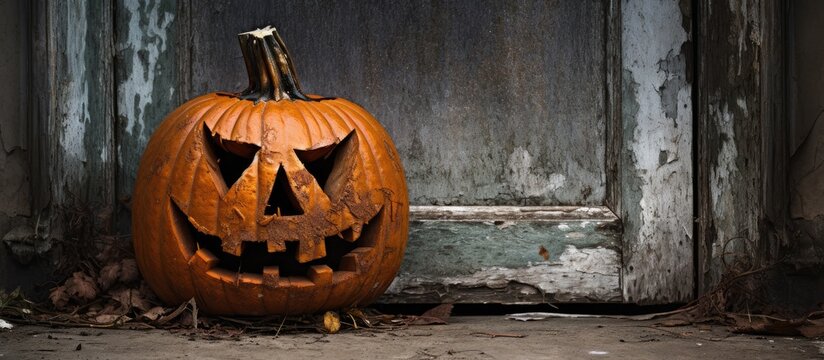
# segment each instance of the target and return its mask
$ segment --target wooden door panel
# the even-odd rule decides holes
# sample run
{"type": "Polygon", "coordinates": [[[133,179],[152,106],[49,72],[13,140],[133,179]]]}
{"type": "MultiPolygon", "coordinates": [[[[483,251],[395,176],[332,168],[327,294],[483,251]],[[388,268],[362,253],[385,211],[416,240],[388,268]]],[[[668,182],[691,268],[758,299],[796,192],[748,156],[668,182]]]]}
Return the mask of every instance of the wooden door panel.
{"type": "Polygon", "coordinates": [[[149,133],[177,103],[207,91],[244,89],[247,81],[235,35],[256,27],[276,25],[289,46],[306,91],[349,98],[374,113],[394,138],[403,158],[413,207],[409,246],[403,271],[384,301],[411,302],[430,300],[474,302],[615,301],[654,303],[690,300],[693,292],[692,273],[692,125],[689,70],[690,2],[668,0],[661,2],[602,0],[572,1],[234,1],[179,0],[174,4],[158,1],[136,2],[123,0],[115,6],[116,52],[118,195],[128,197],[139,157],[149,133]],[[556,218],[539,215],[540,211],[577,213],[596,208],[599,218],[556,218]],[[511,249],[512,255],[488,256],[491,249],[511,249]],[[450,286],[455,273],[466,286],[450,286]],[[459,221],[450,216],[460,212],[471,214],[459,221]],[[547,260],[538,253],[541,246],[549,251],[547,260]],[[599,266],[579,268],[580,263],[599,266]]]}
{"type": "Polygon", "coordinates": [[[210,91],[243,89],[247,81],[235,34],[268,24],[276,25],[288,45],[304,89],[321,95],[343,97],[362,105],[379,119],[393,138],[403,159],[412,205],[603,205],[605,193],[605,1],[377,1],[195,1],[191,5],[191,62],[193,95],[210,91]]]}

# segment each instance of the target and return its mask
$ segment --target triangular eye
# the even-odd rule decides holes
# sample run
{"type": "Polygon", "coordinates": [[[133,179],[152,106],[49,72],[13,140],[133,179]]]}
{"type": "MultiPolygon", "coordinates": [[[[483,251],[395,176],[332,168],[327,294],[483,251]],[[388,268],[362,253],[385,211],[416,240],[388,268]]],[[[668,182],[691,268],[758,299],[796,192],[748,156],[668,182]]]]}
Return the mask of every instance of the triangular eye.
{"type": "Polygon", "coordinates": [[[289,216],[296,215],[301,215],[304,213],[299,202],[293,192],[288,180],[287,174],[281,165],[276,175],[275,181],[264,211],[265,215],[289,216]]]}
{"type": "Polygon", "coordinates": [[[221,139],[218,134],[211,135],[209,128],[204,123],[204,143],[208,154],[216,161],[222,177],[227,188],[231,188],[247,168],[251,165],[255,155],[261,149],[257,145],[221,139]]]}
{"type": "Polygon", "coordinates": [[[303,150],[294,150],[297,156],[303,164],[306,169],[316,180],[318,184],[331,199],[335,200],[337,192],[344,184],[336,179],[340,179],[342,174],[349,174],[353,171],[354,161],[357,149],[357,136],[355,131],[352,131],[338,143],[325,146],[313,149],[303,150]]]}

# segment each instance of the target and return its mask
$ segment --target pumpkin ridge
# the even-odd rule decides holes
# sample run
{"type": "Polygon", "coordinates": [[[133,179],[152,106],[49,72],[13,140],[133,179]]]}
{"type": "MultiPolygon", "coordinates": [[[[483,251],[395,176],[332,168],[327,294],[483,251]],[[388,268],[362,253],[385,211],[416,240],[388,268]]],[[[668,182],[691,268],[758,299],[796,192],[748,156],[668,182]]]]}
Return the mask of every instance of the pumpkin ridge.
{"type": "Polygon", "coordinates": [[[330,137],[335,137],[334,130],[332,126],[323,114],[318,111],[314,106],[311,106],[307,103],[301,104],[310,112],[317,123],[321,126],[325,128],[326,133],[328,133],[330,137]]]}
{"type": "MultiPolygon", "coordinates": [[[[342,106],[350,109],[354,112],[358,114],[363,121],[372,130],[371,134],[376,134],[384,144],[387,152],[387,155],[391,157],[393,161],[393,166],[396,166],[402,175],[403,172],[403,165],[400,159],[399,154],[394,146],[388,147],[387,145],[391,144],[391,137],[385,129],[377,123],[373,123],[365,120],[366,116],[371,117],[365,110],[363,107],[344,99],[339,99],[342,106]]],[[[405,180],[401,182],[405,194],[407,190],[405,180]]]]}
{"type": "MultiPolygon", "coordinates": [[[[309,127],[310,118],[315,127],[309,130],[310,135],[312,133],[320,134],[319,138],[322,139],[326,138],[326,137],[316,117],[309,111],[307,111],[306,106],[307,104],[300,102],[294,102],[294,104],[303,118],[303,120],[307,123],[307,127],[309,127]]],[[[314,141],[310,139],[310,146],[315,146],[314,141]]]]}
{"type": "MultiPolygon", "coordinates": [[[[236,99],[232,98],[222,98],[226,100],[221,104],[227,104],[226,108],[222,108],[219,114],[212,114],[211,111],[206,113],[201,119],[206,126],[210,129],[210,136],[212,131],[216,128],[225,114],[230,111],[233,107],[238,106],[240,102],[236,99]],[[205,115],[209,115],[208,117],[205,115]]],[[[218,110],[213,110],[216,112],[218,110]]],[[[217,106],[214,107],[217,108],[217,106]]]]}
{"type": "MultiPolygon", "coordinates": [[[[377,168],[377,164],[375,162],[375,157],[374,150],[368,140],[368,134],[364,132],[358,121],[350,117],[345,112],[341,112],[333,106],[326,106],[333,111],[338,119],[349,127],[353,129],[359,137],[359,142],[361,137],[363,137],[366,143],[365,148],[368,149],[369,156],[373,163],[373,167],[377,168]]],[[[371,179],[375,178],[374,174],[368,169],[366,156],[361,150],[364,146],[359,144],[358,155],[363,171],[362,176],[366,177],[364,181],[368,183],[371,179]]],[[[355,215],[359,211],[352,211],[351,206],[355,204],[345,203],[351,214],[355,215]]],[[[382,176],[377,176],[379,185],[383,188],[383,184],[380,178],[382,176]]],[[[359,199],[358,204],[370,201],[372,200],[359,199]]],[[[373,196],[371,192],[363,195],[370,197],[373,196]]],[[[370,215],[373,217],[375,212],[370,211],[370,215]]],[[[356,220],[360,222],[363,222],[361,218],[356,220]]],[[[331,115],[327,118],[333,118],[331,115]]]]}
{"type": "MultiPolygon", "coordinates": [[[[209,102],[213,100],[206,95],[189,101],[173,112],[166,117],[161,126],[168,123],[169,128],[172,129],[176,125],[174,119],[182,118],[186,112],[199,111],[201,106],[205,108],[210,106],[209,102]]],[[[160,134],[165,134],[166,136],[157,139],[158,144],[167,142],[167,138],[171,137],[178,136],[180,132],[171,130],[160,134]]],[[[145,251],[155,253],[160,251],[152,244],[147,244],[143,241],[139,246],[145,251]]],[[[143,183],[138,182],[135,188],[135,192],[142,193],[144,188],[143,183]]],[[[178,154],[182,148],[182,142],[179,148],[175,152],[174,150],[175,156],[171,158],[176,160],[178,154]]],[[[147,149],[151,147],[155,141],[150,141],[147,145],[147,149]]],[[[139,170],[143,168],[143,161],[141,161],[141,165],[139,170]]],[[[138,171],[138,178],[142,174],[138,171]]],[[[147,164],[144,166],[150,166],[146,160],[147,164]]]]}
{"type": "MultiPolygon", "coordinates": [[[[375,134],[382,138],[385,144],[386,139],[392,139],[382,126],[377,123],[373,124],[366,118],[371,116],[360,106],[344,99],[339,99],[341,106],[349,109],[361,119],[361,123],[365,123],[365,126],[369,126],[371,131],[370,134],[375,134]]],[[[392,217],[396,203],[392,200],[393,194],[384,194],[385,201],[390,203],[383,208],[389,207],[388,212],[382,216],[392,217]]],[[[381,175],[380,182],[382,191],[390,191],[392,190],[384,186],[383,182],[384,178],[381,175]]],[[[379,267],[386,267],[385,262],[391,259],[383,256],[379,267]]],[[[405,248],[405,242],[402,242],[397,251],[403,252],[405,248]]],[[[403,189],[403,194],[406,194],[406,185],[404,181],[400,181],[403,189]]],[[[387,155],[391,155],[391,151],[397,153],[395,148],[386,149],[387,155]]],[[[400,173],[403,174],[402,164],[398,163],[400,173]]],[[[386,247],[387,243],[381,243],[381,250],[386,247]]],[[[408,203],[408,200],[398,200],[408,203]]],[[[364,284],[371,282],[371,278],[369,282],[364,281],[364,284]]],[[[400,161],[399,158],[393,160],[400,161]]],[[[374,278],[378,278],[377,274],[374,278]]]]}
{"type": "Polygon", "coordinates": [[[285,45],[273,28],[238,35],[251,85],[240,94],[212,93],[193,99],[172,112],[152,137],[143,156],[136,185],[133,226],[136,256],[147,281],[163,301],[176,304],[194,298],[206,313],[248,315],[291,314],[362,305],[375,299],[389,285],[400,266],[408,231],[408,201],[402,168],[391,138],[371,114],[347,100],[303,95],[285,45]],[[303,215],[264,218],[269,196],[298,200],[303,215]],[[331,141],[336,147],[324,149],[331,141]],[[223,156],[225,151],[239,156],[223,156]]]}
{"type": "Polygon", "coordinates": [[[265,121],[265,115],[268,103],[270,102],[263,102],[263,105],[260,110],[257,114],[257,121],[251,121],[247,122],[246,126],[246,130],[247,138],[254,139],[258,139],[262,146],[261,136],[261,132],[262,126],[261,122],[265,121]]]}
{"type": "MultiPolygon", "coordinates": [[[[362,118],[356,120],[350,115],[348,111],[343,111],[333,106],[329,106],[332,110],[336,112],[341,119],[355,129],[360,133],[364,134],[363,141],[365,142],[373,161],[376,166],[376,155],[369,138],[369,134],[362,129],[363,123],[369,120],[362,118]]],[[[362,280],[357,288],[351,293],[359,293],[365,287],[372,283],[373,279],[380,275],[373,271],[374,272],[369,272],[372,276],[362,280]]],[[[383,219],[376,219],[377,216],[388,216],[381,212],[385,204],[369,221],[380,221],[383,219]]],[[[379,243],[372,248],[372,251],[378,252],[384,248],[385,244],[379,243]]],[[[380,190],[384,188],[382,176],[378,176],[377,180],[380,190]]],[[[372,174],[372,171],[368,171],[364,165],[364,175],[372,174]]],[[[379,167],[374,168],[380,172],[379,167]]],[[[389,200],[388,198],[384,198],[384,201],[389,200]]],[[[356,304],[347,304],[351,306],[356,304]]],[[[373,263],[370,267],[375,265],[373,263]]],[[[371,194],[366,195],[371,196],[371,194]]]]}
{"type": "MultiPolygon", "coordinates": [[[[356,119],[352,117],[348,110],[344,110],[340,109],[336,106],[329,106],[333,111],[337,113],[340,118],[351,127],[356,129],[362,136],[369,154],[370,166],[374,169],[379,169],[378,162],[378,157],[375,152],[370,136],[371,132],[365,132],[363,128],[364,122],[368,122],[368,120],[362,118],[356,119]]],[[[368,178],[375,178],[382,189],[383,187],[383,180],[379,170],[376,172],[370,171],[370,169],[366,167],[366,159],[364,159],[364,175],[368,178]],[[378,176],[373,175],[377,173],[378,176]]]]}
{"type": "Polygon", "coordinates": [[[369,155],[369,160],[359,152],[359,156],[363,162],[364,170],[364,174],[367,178],[371,178],[372,171],[368,171],[376,168],[375,158],[373,150],[369,142],[366,138],[367,134],[363,134],[363,130],[358,126],[357,121],[353,121],[351,117],[344,117],[345,113],[344,114],[335,107],[329,104],[320,104],[316,105],[319,107],[323,106],[335,116],[327,115],[324,117],[331,123],[330,119],[343,124],[345,129],[346,128],[354,129],[363,135],[369,155]]]}
{"type": "MultiPolygon", "coordinates": [[[[235,99],[237,102],[233,104],[220,115],[212,126],[209,126],[210,133],[209,135],[213,137],[218,134],[223,139],[231,139],[231,130],[236,123],[238,118],[247,108],[244,101],[235,99]]],[[[258,143],[253,145],[259,145],[258,143]]]]}
{"type": "Polygon", "coordinates": [[[238,132],[238,129],[241,124],[243,124],[243,128],[245,128],[249,121],[249,119],[252,115],[257,105],[249,106],[244,104],[244,108],[241,113],[236,119],[229,134],[229,139],[233,139],[234,142],[242,138],[238,132]]]}
{"type": "MultiPolygon", "coordinates": [[[[185,156],[181,156],[183,150],[187,143],[190,144],[189,148],[191,152],[191,142],[194,142],[198,132],[197,127],[202,121],[203,116],[216,109],[217,109],[219,104],[195,111],[190,115],[183,114],[179,119],[185,121],[191,119],[195,119],[191,128],[190,127],[183,140],[179,142],[180,144],[176,149],[172,151],[173,155],[174,163],[170,170],[174,174],[178,174],[182,171],[180,170],[191,164],[185,160],[185,156]]],[[[168,180],[167,185],[168,192],[173,193],[175,188],[175,183],[168,180]]],[[[190,198],[185,198],[185,208],[188,208],[189,204],[190,198]]],[[[185,188],[186,186],[180,185],[185,188]]],[[[167,142],[172,140],[166,140],[167,142]]],[[[197,155],[202,156],[202,154],[197,155]]]]}

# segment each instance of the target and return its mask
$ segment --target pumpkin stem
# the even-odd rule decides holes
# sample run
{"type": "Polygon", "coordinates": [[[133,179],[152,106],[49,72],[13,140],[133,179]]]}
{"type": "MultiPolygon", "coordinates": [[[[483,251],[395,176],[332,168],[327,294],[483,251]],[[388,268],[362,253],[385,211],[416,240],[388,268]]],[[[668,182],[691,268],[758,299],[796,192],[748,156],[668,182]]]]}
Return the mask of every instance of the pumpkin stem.
{"type": "Polygon", "coordinates": [[[268,26],[264,28],[240,34],[238,36],[246,67],[249,78],[249,86],[237,96],[243,99],[252,100],[256,103],[260,101],[275,100],[301,100],[312,101],[301,91],[296,72],[287,49],[282,39],[275,28],[268,26]]]}

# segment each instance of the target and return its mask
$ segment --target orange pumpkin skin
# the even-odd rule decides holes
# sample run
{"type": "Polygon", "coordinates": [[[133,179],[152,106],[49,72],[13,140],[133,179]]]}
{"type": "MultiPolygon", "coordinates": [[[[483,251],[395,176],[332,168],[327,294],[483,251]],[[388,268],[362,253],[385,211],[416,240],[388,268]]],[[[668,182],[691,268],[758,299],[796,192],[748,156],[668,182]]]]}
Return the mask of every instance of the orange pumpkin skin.
{"type": "MultiPolygon", "coordinates": [[[[161,299],[172,305],[195,299],[199,308],[209,313],[248,315],[309,313],[329,309],[363,306],[379,297],[393,280],[402,260],[408,232],[408,196],[403,172],[396,149],[387,133],[366,110],[347,100],[289,95],[282,84],[297,80],[292,73],[280,74],[280,89],[255,89],[250,69],[252,98],[216,92],[192,99],[168,115],[151,138],[141,160],[134,192],[132,227],[136,259],[144,278],[161,299]]],[[[246,41],[261,46],[262,36],[246,41]]],[[[271,30],[281,46],[279,36],[271,30]]]]}

